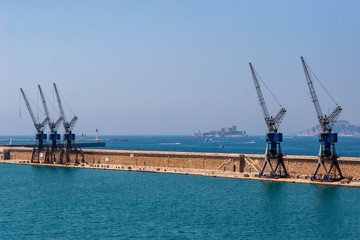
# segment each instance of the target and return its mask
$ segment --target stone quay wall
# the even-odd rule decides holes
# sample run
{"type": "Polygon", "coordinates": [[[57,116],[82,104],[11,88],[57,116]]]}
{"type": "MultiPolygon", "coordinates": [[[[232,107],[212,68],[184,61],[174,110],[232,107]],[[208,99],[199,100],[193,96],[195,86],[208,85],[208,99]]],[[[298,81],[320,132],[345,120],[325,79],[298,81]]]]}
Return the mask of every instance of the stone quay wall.
{"type": "MultiPolygon", "coordinates": [[[[256,174],[262,167],[264,160],[264,155],[250,154],[234,154],[212,153],[173,152],[143,151],[111,150],[101,150],[85,149],[84,154],[85,162],[91,166],[99,167],[100,166],[122,166],[123,169],[131,169],[131,167],[145,167],[169,169],[216,171],[222,171],[225,173],[235,172],[234,173],[252,173],[256,174]]],[[[304,176],[312,176],[317,162],[317,156],[301,156],[285,155],[284,162],[289,174],[293,177],[297,175],[304,176]]],[[[0,148],[0,159],[9,160],[21,160],[25,163],[30,163],[32,151],[32,148],[0,148]]],[[[360,158],[343,157],[338,159],[342,172],[345,177],[353,177],[360,178],[360,158]]],[[[69,163],[74,164],[76,158],[75,154],[71,154],[69,163]]],[[[40,162],[44,161],[45,153],[39,155],[40,162]]],[[[272,163],[274,167],[276,163],[274,159],[272,163]]],[[[79,161],[82,157],[78,155],[79,161]]],[[[319,173],[322,173],[321,168],[319,173]]]]}

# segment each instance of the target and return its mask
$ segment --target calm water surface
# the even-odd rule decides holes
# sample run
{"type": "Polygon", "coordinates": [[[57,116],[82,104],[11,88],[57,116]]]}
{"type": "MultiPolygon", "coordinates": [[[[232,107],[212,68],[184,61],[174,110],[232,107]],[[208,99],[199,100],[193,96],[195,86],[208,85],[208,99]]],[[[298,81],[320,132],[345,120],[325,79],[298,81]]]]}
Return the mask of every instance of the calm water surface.
{"type": "Polygon", "coordinates": [[[0,239],[80,239],[93,238],[126,239],[130,238],[137,239],[145,238],[152,239],[217,239],[260,239],[268,238],[287,239],[359,239],[360,189],[256,181],[225,179],[180,175],[76,169],[7,165],[0,165],[0,239]]]}
{"type": "MultiPolygon", "coordinates": [[[[252,136],[240,138],[209,138],[207,142],[205,142],[205,138],[195,138],[188,136],[101,136],[101,139],[113,139],[128,140],[121,142],[106,142],[106,146],[102,149],[130,150],[163,151],[203,152],[228,153],[261,154],[265,153],[265,147],[266,145],[264,136],[252,136]],[[225,148],[218,148],[221,144],[225,148]]],[[[282,142],[283,153],[289,155],[317,155],[319,151],[319,143],[317,137],[302,137],[284,136],[283,143],[282,142]]],[[[339,136],[339,141],[336,145],[337,152],[339,156],[350,157],[360,157],[360,138],[354,137],[343,137],[339,136]]],[[[18,136],[14,137],[8,136],[0,136],[0,139],[34,139],[34,136],[18,136]]],[[[0,142],[0,145],[5,145],[9,142],[0,142]]],[[[31,142],[23,142],[23,144],[31,144],[31,142]]],[[[88,138],[94,139],[94,136],[88,136],[88,138]]],[[[21,144],[14,141],[13,144],[21,144]]],[[[76,139],[81,139],[78,135],[76,139]]]]}
{"type": "MultiPolygon", "coordinates": [[[[296,184],[214,178],[180,175],[111,171],[7,165],[0,164],[0,239],[206,239],[360,239],[360,189],[296,184]]],[[[242,153],[263,153],[265,145],[263,136],[256,136],[245,138],[214,138],[212,142],[204,142],[204,139],[184,136],[108,136],[104,138],[128,139],[128,142],[107,142],[106,149],[207,152],[242,153]],[[218,148],[221,143],[225,148],[218,148]]],[[[283,148],[285,154],[314,155],[318,153],[317,137],[295,137],[284,139],[283,148]]],[[[360,156],[360,138],[341,138],[337,148],[339,156],[360,156]]]]}

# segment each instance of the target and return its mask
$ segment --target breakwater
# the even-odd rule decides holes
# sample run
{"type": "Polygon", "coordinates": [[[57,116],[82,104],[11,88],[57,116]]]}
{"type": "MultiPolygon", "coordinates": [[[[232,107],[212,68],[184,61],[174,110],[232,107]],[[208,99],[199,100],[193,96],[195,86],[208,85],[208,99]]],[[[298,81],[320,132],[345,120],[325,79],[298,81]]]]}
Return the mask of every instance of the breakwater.
{"type": "MultiPolygon", "coordinates": [[[[70,155],[70,162],[68,165],[52,164],[44,164],[44,154],[40,154],[40,163],[30,163],[32,148],[5,147],[0,149],[0,157],[1,163],[28,164],[54,166],[63,166],[105,169],[133,171],[165,172],[167,173],[188,174],[236,178],[241,178],[258,179],[257,175],[264,161],[264,155],[250,154],[201,153],[181,152],[143,151],[109,150],[96,150],[90,149],[84,150],[84,158],[85,162],[77,165],[75,155],[70,155]]],[[[278,181],[286,181],[311,182],[308,177],[312,175],[317,162],[317,156],[298,156],[288,155],[283,158],[291,178],[289,179],[278,179],[278,181]]],[[[343,175],[347,178],[360,178],[360,158],[342,157],[339,161],[343,175]]]]}

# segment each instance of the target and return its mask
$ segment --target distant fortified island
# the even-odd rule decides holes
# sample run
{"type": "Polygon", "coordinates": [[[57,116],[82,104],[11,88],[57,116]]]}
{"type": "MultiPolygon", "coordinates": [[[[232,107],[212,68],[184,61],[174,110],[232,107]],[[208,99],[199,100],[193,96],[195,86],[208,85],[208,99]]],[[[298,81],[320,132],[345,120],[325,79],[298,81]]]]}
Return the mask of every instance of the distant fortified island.
{"type": "Polygon", "coordinates": [[[195,137],[247,137],[246,131],[238,131],[237,132],[236,127],[234,124],[234,126],[227,128],[221,128],[221,130],[219,131],[214,130],[209,132],[201,133],[193,133],[192,136],[195,137]]]}
{"type": "MultiPolygon", "coordinates": [[[[360,126],[351,124],[347,121],[342,120],[338,120],[333,129],[339,136],[350,136],[359,137],[360,135],[360,126]]],[[[319,134],[321,129],[319,124],[314,127],[295,134],[298,136],[315,136],[319,134]]]]}

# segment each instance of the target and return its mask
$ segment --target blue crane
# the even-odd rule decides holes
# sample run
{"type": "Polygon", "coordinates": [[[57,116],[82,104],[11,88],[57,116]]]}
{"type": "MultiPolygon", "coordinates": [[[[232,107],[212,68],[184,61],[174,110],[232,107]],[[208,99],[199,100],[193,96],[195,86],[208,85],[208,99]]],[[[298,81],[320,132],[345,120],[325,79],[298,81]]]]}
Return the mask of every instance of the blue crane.
{"type": "Polygon", "coordinates": [[[57,99],[58,104],[63,122],[64,130],[65,130],[64,139],[66,142],[66,147],[67,149],[71,149],[72,147],[72,142],[75,141],[75,134],[72,133],[72,131],[78,118],[77,116],[74,116],[72,120],[69,122],[67,121],[65,113],[63,108],[58,90],[55,83],[53,83],[57,99]]]}
{"type": "Polygon", "coordinates": [[[33,162],[35,152],[37,152],[37,157],[39,162],[39,152],[41,152],[44,148],[44,140],[45,142],[47,138],[47,134],[44,133],[44,131],[49,120],[47,116],[42,122],[37,121],[37,120],[33,112],[29,102],[22,88],[20,88],[21,92],[23,97],[29,113],[32,119],[34,127],[35,127],[36,131],[36,137],[35,135],[36,143],[36,148],[33,149],[32,155],[31,162],[33,162]]]}
{"type": "MultiPolygon", "coordinates": [[[[318,162],[313,175],[311,178],[313,180],[317,180],[316,175],[321,166],[324,171],[324,175],[322,180],[327,181],[338,181],[344,178],[343,177],[337,159],[338,157],[336,153],[335,147],[335,143],[338,141],[338,137],[337,133],[332,133],[332,129],[334,126],[342,110],[342,108],[334,101],[336,107],[330,115],[324,115],[321,108],[311,77],[308,66],[305,61],[301,55],[301,60],[312,101],[314,105],[319,123],[321,128],[321,132],[319,135],[320,148],[318,162]],[[336,177],[336,173],[331,176],[331,171],[334,167],[338,172],[339,177],[336,177]],[[330,165],[328,169],[326,169],[325,164],[326,161],[330,161],[330,165]]],[[[333,99],[328,92],[324,88],[326,92],[327,92],[331,99],[333,99]]]]}
{"type": "Polygon", "coordinates": [[[49,139],[51,143],[51,149],[57,149],[57,141],[61,140],[60,139],[60,134],[57,133],[58,130],[60,126],[60,124],[63,118],[60,116],[56,122],[53,122],[51,119],[47,105],[41,88],[39,84],[38,87],[42,101],[43,107],[46,115],[48,119],[48,125],[50,130],[50,134],[49,139]]]}
{"type": "Polygon", "coordinates": [[[266,177],[275,178],[282,177],[284,178],[289,177],[283,160],[283,156],[280,143],[282,142],[282,133],[278,133],[278,129],[286,113],[286,109],[279,104],[281,108],[279,112],[274,117],[270,116],[269,112],[267,107],[257,78],[257,74],[253,67],[251,63],[249,63],[251,71],[257,94],[258,98],[264,117],[265,122],[268,128],[268,132],[266,135],[266,140],[267,144],[265,154],[265,160],[258,177],[266,177]],[[264,172],[267,165],[270,169],[270,175],[265,175],[264,172]],[[274,169],[271,163],[271,159],[275,159],[278,160],[274,169]]]}

